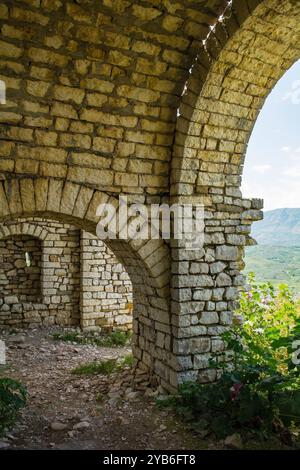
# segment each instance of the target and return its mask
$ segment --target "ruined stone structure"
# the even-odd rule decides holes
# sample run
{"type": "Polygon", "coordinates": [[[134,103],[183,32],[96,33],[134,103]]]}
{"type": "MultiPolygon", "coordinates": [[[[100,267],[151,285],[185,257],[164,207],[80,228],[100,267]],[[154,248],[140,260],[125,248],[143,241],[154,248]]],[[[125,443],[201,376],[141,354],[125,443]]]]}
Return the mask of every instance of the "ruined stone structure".
{"type": "Polygon", "coordinates": [[[101,240],[89,233],[82,231],[80,252],[81,256],[81,301],[80,305],[81,319],[81,326],[85,329],[99,329],[105,331],[121,330],[126,331],[132,329],[132,312],[133,308],[132,289],[132,285],[129,277],[123,266],[118,261],[112,252],[101,240]]]}
{"type": "Polygon", "coordinates": [[[231,317],[242,285],[243,247],[252,240],[249,236],[252,221],[261,218],[262,200],[244,200],[239,188],[247,144],[254,123],[268,93],[283,74],[300,57],[300,0],[147,0],[143,1],[123,0],[4,0],[1,4],[0,79],[5,80],[8,101],[1,108],[0,172],[0,219],[6,221],[19,217],[37,217],[69,223],[94,235],[97,222],[96,209],[100,202],[109,201],[117,205],[119,194],[128,195],[130,201],[147,203],[200,202],[205,205],[205,246],[189,252],[175,240],[126,241],[108,240],[109,246],[126,268],[133,284],[134,322],[133,351],[140,368],[146,370],[168,389],[173,389],[184,380],[215,380],[216,372],[207,368],[209,357],[225,348],[218,335],[231,325],[231,317]]]}
{"type": "Polygon", "coordinates": [[[80,326],[85,329],[95,329],[103,331],[128,330],[132,329],[132,287],[128,274],[113,254],[103,242],[94,236],[67,224],[35,218],[28,218],[0,224],[0,326],[24,326],[34,327],[42,325],[80,326]]]}
{"type": "Polygon", "coordinates": [[[32,219],[15,221],[10,224],[1,226],[0,245],[0,305],[0,325],[19,326],[36,326],[41,323],[45,325],[60,324],[71,325],[79,324],[80,268],[80,252],[74,249],[79,246],[79,231],[67,225],[63,225],[53,222],[48,225],[47,222],[32,219]]]}

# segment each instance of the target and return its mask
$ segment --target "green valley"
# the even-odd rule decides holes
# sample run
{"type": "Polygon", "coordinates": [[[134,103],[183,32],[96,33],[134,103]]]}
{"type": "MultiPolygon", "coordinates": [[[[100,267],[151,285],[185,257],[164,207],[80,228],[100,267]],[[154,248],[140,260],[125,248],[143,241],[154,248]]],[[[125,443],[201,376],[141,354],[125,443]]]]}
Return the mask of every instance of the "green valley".
{"type": "Polygon", "coordinates": [[[300,293],[300,209],[278,209],[270,211],[265,211],[263,220],[254,224],[251,235],[258,242],[257,246],[246,247],[245,266],[244,274],[251,272],[255,272],[257,281],[269,281],[277,285],[281,283],[287,283],[295,293],[300,293]]]}
{"type": "Polygon", "coordinates": [[[246,255],[245,259],[246,263],[244,274],[251,272],[255,273],[257,281],[269,281],[276,285],[283,283],[287,283],[295,293],[300,293],[300,246],[288,247],[283,247],[263,245],[259,245],[255,246],[249,247],[246,250],[246,255]]]}

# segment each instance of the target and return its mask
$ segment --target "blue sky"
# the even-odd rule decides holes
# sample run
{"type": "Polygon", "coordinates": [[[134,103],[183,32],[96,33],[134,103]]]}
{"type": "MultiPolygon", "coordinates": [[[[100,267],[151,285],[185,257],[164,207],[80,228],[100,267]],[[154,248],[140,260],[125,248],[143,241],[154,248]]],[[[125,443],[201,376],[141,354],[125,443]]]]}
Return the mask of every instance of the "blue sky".
{"type": "Polygon", "coordinates": [[[268,97],[261,111],[252,134],[249,144],[246,157],[242,185],[243,197],[256,197],[263,198],[265,202],[264,210],[269,210],[277,208],[294,207],[300,207],[300,60],[282,77],[268,97]]]}

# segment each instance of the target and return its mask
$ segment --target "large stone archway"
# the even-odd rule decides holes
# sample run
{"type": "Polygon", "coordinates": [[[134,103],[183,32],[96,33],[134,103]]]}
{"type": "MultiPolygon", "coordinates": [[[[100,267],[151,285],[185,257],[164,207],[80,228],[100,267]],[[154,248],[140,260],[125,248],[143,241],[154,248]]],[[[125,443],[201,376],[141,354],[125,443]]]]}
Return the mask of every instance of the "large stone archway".
{"type": "Polygon", "coordinates": [[[205,50],[198,56],[186,85],[186,91],[183,95],[179,113],[172,162],[171,191],[173,195],[184,195],[201,194],[206,207],[215,207],[217,203],[234,204],[235,200],[242,197],[239,191],[244,160],[248,143],[254,124],[267,96],[281,77],[300,57],[299,39],[300,35],[299,19],[300,5],[297,0],[266,0],[252,2],[234,1],[223,23],[217,23],[214,31],[207,40],[205,50]],[[221,201],[218,197],[225,186],[227,190],[224,195],[229,199],[221,201]],[[222,29],[226,30],[221,40],[219,34],[222,29]]]}
{"type": "Polygon", "coordinates": [[[147,203],[175,202],[202,203],[205,208],[205,244],[203,249],[188,252],[173,240],[168,244],[158,240],[143,242],[108,241],[109,246],[128,271],[134,288],[134,353],[141,367],[156,375],[166,388],[172,389],[185,380],[214,380],[217,373],[208,367],[211,355],[222,352],[224,345],[219,336],[231,323],[231,317],[244,279],[241,275],[243,247],[252,240],[249,236],[252,221],[261,217],[261,200],[243,200],[239,187],[247,143],[255,120],[267,94],[281,76],[299,56],[299,0],[220,0],[143,2],[116,0],[83,0],[77,4],[70,0],[29,0],[25,2],[4,0],[0,7],[0,78],[6,84],[7,100],[0,110],[0,220],[39,216],[71,223],[91,233],[95,233],[97,206],[102,202],[116,203],[118,194],[127,195],[130,201],[147,203]]]}
{"type": "MultiPolygon", "coordinates": [[[[176,369],[176,358],[173,354],[172,347],[172,334],[168,301],[169,279],[169,272],[168,247],[160,240],[146,241],[134,241],[106,240],[107,244],[127,270],[133,285],[134,319],[133,332],[134,330],[133,351],[141,369],[147,370],[161,380],[166,386],[170,387],[170,380],[174,380],[173,374],[176,369]],[[163,259],[163,263],[157,261],[163,259]]],[[[57,181],[41,178],[37,179],[26,178],[22,179],[9,179],[1,183],[1,202],[0,221],[13,220],[19,218],[39,217],[52,220],[64,221],[95,234],[97,220],[96,211],[99,204],[109,200],[116,205],[116,200],[99,191],[88,190],[84,185],[57,185],[57,181]]]]}
{"type": "MultiPolygon", "coordinates": [[[[250,236],[252,221],[262,218],[263,201],[243,199],[240,187],[244,161],[251,132],[266,98],[276,83],[300,56],[299,42],[300,38],[300,1],[288,1],[265,0],[261,2],[234,1],[223,23],[218,23],[210,36],[206,39],[205,49],[198,57],[187,84],[180,107],[172,159],[171,192],[173,199],[195,200],[202,202],[205,208],[205,246],[202,254],[190,259],[186,269],[186,287],[190,276],[194,272],[209,274],[209,280],[201,291],[196,286],[196,280],[188,291],[178,288],[181,279],[172,278],[172,286],[176,286],[176,297],[181,298],[179,310],[204,309],[214,313],[207,312],[208,323],[215,317],[213,327],[208,327],[208,334],[211,338],[213,352],[221,351],[224,346],[215,336],[232,323],[232,311],[236,308],[240,290],[245,280],[242,275],[244,246],[254,243],[250,236]],[[198,300],[199,306],[194,305],[198,300]]],[[[197,378],[204,381],[216,378],[216,371],[210,370],[201,371],[197,378]]]]}

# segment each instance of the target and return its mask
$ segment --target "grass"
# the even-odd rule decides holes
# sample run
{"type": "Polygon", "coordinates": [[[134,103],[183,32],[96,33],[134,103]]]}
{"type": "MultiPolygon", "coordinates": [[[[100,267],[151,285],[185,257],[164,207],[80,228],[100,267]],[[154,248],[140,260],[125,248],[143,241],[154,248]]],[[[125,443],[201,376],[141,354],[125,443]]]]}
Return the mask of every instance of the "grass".
{"type": "Polygon", "coordinates": [[[79,333],[74,331],[75,332],[61,333],[53,333],[52,336],[54,340],[59,341],[71,342],[78,343],[83,343],[83,339],[80,335],[79,333]]]}
{"type": "Polygon", "coordinates": [[[11,328],[8,330],[8,334],[10,335],[14,335],[20,333],[21,330],[19,328],[19,330],[15,328],[11,328]]]}
{"type": "Polygon", "coordinates": [[[12,367],[8,364],[1,364],[0,367],[0,375],[10,369],[12,367]]]}
{"type": "Polygon", "coordinates": [[[134,358],[132,354],[129,354],[125,356],[121,362],[121,366],[122,368],[129,367],[133,367],[134,363],[134,358]]]}
{"type": "Polygon", "coordinates": [[[109,375],[116,370],[117,366],[117,360],[113,359],[109,359],[111,360],[104,361],[87,363],[79,366],[72,370],[72,374],[79,375],[99,375],[97,374],[105,375],[109,375]]]}
{"type": "Polygon", "coordinates": [[[116,371],[124,369],[126,367],[132,367],[134,360],[131,353],[120,360],[116,359],[109,359],[105,361],[96,361],[89,363],[83,364],[73,369],[70,373],[77,375],[99,375],[97,374],[104,375],[109,375],[116,371]]]}
{"type": "Polygon", "coordinates": [[[100,333],[94,333],[92,332],[86,333],[75,331],[61,333],[57,332],[52,334],[52,338],[57,341],[62,341],[75,343],[80,344],[88,344],[97,346],[102,347],[123,347],[130,344],[131,336],[131,332],[116,331],[109,334],[103,335],[98,334],[100,333]]]}
{"type": "Polygon", "coordinates": [[[245,269],[244,273],[246,276],[250,272],[256,272],[256,280],[259,282],[270,282],[276,286],[282,283],[288,284],[294,294],[299,294],[300,290],[300,247],[295,246],[291,247],[281,246],[258,245],[249,247],[246,250],[245,263],[245,269]]]}

